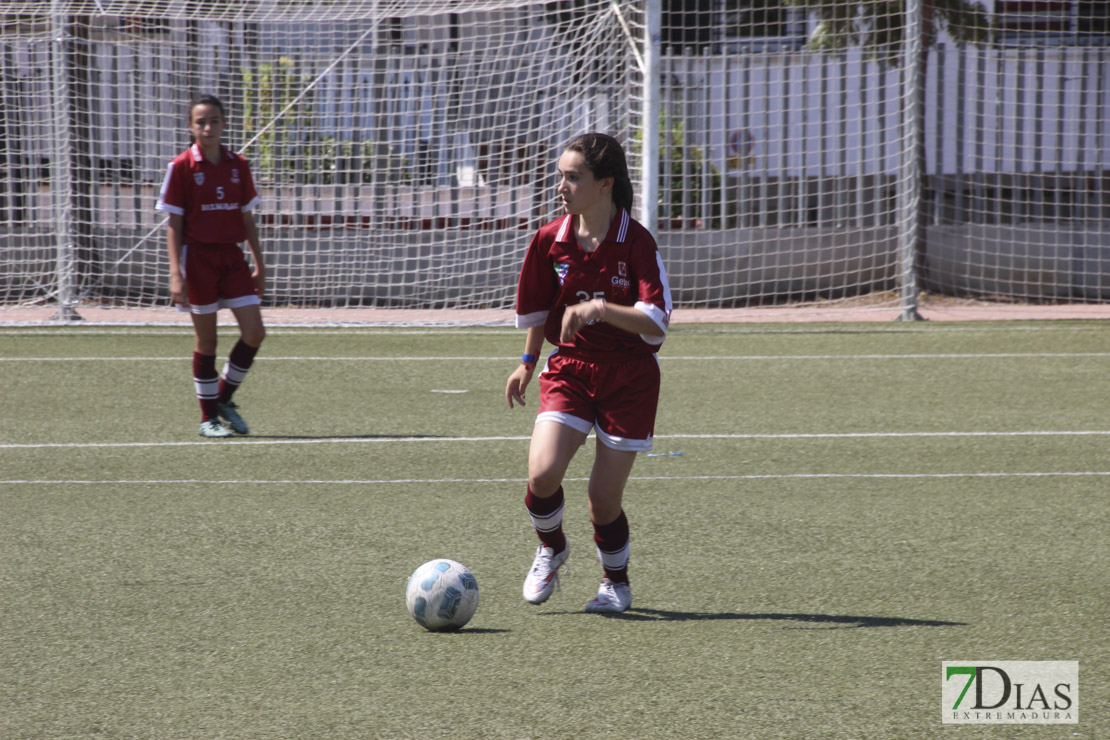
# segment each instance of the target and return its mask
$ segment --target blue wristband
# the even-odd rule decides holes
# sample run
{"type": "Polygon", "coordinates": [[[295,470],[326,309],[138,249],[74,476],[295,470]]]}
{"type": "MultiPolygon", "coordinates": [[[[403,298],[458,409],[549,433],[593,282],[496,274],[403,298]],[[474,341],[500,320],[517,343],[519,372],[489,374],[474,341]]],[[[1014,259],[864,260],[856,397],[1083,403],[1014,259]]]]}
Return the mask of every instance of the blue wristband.
{"type": "Polygon", "coordinates": [[[535,365],[538,360],[538,354],[523,354],[521,359],[523,363],[528,364],[535,365]]]}

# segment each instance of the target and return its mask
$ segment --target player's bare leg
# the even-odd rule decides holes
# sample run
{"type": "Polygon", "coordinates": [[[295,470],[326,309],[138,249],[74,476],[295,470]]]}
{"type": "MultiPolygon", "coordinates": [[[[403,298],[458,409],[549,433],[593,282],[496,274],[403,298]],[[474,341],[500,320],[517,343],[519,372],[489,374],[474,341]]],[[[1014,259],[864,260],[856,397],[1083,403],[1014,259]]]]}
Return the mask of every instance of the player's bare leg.
{"type": "Polygon", "coordinates": [[[526,601],[537,604],[547,600],[558,584],[558,570],[565,565],[570,549],[562,530],[563,494],[561,483],[572,458],[585,441],[586,434],[563,424],[552,421],[538,421],[534,427],[529,454],[529,486],[525,504],[541,541],[523,587],[523,594],[526,601]]]}
{"type": "Polygon", "coordinates": [[[587,434],[561,423],[547,420],[539,420],[534,426],[529,451],[529,486],[537,497],[545,498],[554,494],[561,484],[571,460],[587,439],[587,434]]]}
{"type": "Polygon", "coordinates": [[[200,314],[191,313],[195,334],[195,351],[200,354],[209,355],[215,355],[217,349],[218,335],[217,312],[200,314]]]}
{"type": "Polygon", "coordinates": [[[616,520],[622,511],[623,492],[637,456],[637,452],[614,449],[607,446],[599,439],[596,444],[596,453],[589,484],[589,508],[592,522],[596,525],[604,525],[616,520]]]}
{"type": "Polygon", "coordinates": [[[266,335],[260,305],[254,304],[231,309],[234,316],[239,326],[241,338],[247,345],[257,348],[262,344],[266,335]]]}

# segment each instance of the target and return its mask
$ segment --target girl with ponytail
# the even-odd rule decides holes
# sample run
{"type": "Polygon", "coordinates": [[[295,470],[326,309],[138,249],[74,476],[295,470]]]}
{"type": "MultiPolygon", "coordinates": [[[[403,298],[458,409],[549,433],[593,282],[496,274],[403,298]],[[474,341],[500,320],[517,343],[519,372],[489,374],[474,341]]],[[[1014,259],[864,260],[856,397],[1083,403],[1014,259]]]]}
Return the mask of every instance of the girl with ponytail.
{"type": "Polygon", "coordinates": [[[586,605],[587,612],[624,612],[632,603],[628,569],[630,551],[629,524],[622,505],[623,492],[637,453],[651,450],[661,376],[656,355],[665,338],[673,306],[666,275],[655,241],[648,230],[631,218],[633,191],[624,150],[615,138],[593,132],[575,137],[567,144],[558,162],[558,189],[566,215],[542,227],[532,239],[521,270],[516,299],[516,327],[528,329],[521,363],[512,373],[505,389],[509,407],[525,404],[525,391],[539,362],[545,338],[553,347],[540,372],[540,403],[530,442],[528,483],[525,504],[540,542],[523,587],[524,600],[535,605],[549,599],[571,549],[562,528],[564,502],[563,479],[571,460],[590,432],[596,430],[595,460],[587,492],[595,545],[603,567],[603,579],[596,596],[586,605]]]}

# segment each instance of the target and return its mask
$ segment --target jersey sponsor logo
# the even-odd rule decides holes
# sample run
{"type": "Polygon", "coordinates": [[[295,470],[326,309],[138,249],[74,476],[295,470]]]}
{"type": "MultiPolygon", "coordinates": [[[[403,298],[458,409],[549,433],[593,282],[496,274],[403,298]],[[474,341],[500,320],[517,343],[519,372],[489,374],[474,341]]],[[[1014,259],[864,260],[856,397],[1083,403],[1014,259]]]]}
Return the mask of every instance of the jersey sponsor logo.
{"type": "Polygon", "coordinates": [[[569,263],[563,262],[558,262],[553,266],[558,278],[560,286],[563,286],[569,270],[569,263]]]}
{"type": "Polygon", "coordinates": [[[200,186],[204,184],[205,177],[203,172],[196,172],[193,176],[196,185],[200,186]]]}
{"type": "Polygon", "coordinates": [[[207,203],[201,205],[201,211],[227,211],[238,210],[240,206],[238,203],[207,203]]]}
{"type": "Polygon", "coordinates": [[[239,174],[239,170],[233,167],[231,177],[231,182],[237,184],[240,182],[239,174]]]}
{"type": "Polygon", "coordinates": [[[631,285],[630,281],[627,278],[618,276],[611,276],[611,285],[622,288],[629,288],[631,285]]]}
{"type": "Polygon", "coordinates": [[[627,266],[626,262],[622,261],[618,261],[618,274],[623,277],[627,277],[627,266]]]}

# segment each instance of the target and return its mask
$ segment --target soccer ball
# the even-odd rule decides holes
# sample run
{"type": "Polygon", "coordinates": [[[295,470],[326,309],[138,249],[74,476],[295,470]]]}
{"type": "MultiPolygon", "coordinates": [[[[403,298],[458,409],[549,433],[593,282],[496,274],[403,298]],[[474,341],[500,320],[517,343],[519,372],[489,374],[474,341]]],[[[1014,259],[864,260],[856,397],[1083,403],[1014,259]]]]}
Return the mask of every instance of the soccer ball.
{"type": "Polygon", "coordinates": [[[476,578],[465,565],[449,559],[437,559],[425,563],[415,570],[409,579],[406,592],[406,600],[409,613],[420,625],[430,631],[452,631],[462,627],[473,617],[479,602],[479,590],[476,578]]]}

